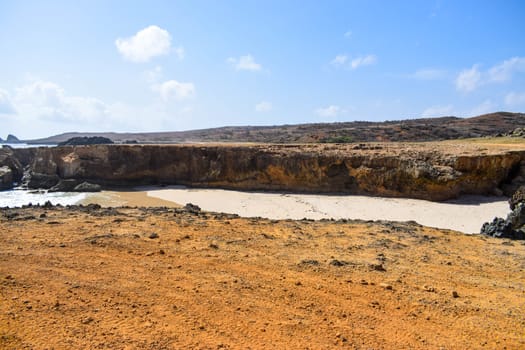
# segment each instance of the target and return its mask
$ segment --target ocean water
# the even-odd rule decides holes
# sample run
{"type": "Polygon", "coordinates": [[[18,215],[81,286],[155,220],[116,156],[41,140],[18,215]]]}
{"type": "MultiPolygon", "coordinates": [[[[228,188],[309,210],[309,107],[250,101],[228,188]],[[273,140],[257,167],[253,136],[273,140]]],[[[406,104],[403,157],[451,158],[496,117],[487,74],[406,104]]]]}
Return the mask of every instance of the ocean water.
{"type": "Polygon", "coordinates": [[[4,145],[8,146],[12,148],[24,148],[43,147],[52,147],[57,145],[41,144],[36,144],[18,143],[2,143],[1,142],[0,147],[4,145]]]}
{"type": "Polygon", "coordinates": [[[25,190],[21,189],[11,189],[13,190],[0,191],[0,207],[19,207],[23,205],[33,204],[34,205],[38,204],[43,205],[46,201],[50,201],[53,204],[70,205],[77,204],[86,198],[89,194],[85,193],[67,192],[54,192],[50,193],[46,191],[25,190]]]}

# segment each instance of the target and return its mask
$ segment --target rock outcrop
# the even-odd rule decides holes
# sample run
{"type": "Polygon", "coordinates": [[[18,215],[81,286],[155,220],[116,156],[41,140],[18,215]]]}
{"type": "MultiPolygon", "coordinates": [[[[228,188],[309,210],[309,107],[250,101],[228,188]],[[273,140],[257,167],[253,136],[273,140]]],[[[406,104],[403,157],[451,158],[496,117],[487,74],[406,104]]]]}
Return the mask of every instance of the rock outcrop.
{"type": "Polygon", "coordinates": [[[506,150],[489,151],[477,145],[419,144],[401,144],[298,145],[108,145],[74,146],[20,150],[20,158],[25,160],[29,170],[27,185],[31,188],[39,187],[50,188],[58,184],[60,180],[75,180],[79,183],[85,181],[103,186],[123,186],[157,184],[248,190],[268,190],[325,193],[340,193],[444,200],[454,198],[462,194],[501,194],[500,185],[510,181],[509,176],[525,162],[525,150],[506,150]]]}
{"type": "Polygon", "coordinates": [[[10,134],[7,136],[6,143],[21,143],[21,141],[15,136],[11,134],[10,134]]]}
{"type": "Polygon", "coordinates": [[[86,145],[107,144],[111,144],[115,143],[110,139],[105,137],[96,136],[92,136],[94,137],[75,137],[71,138],[66,141],[59,143],[58,146],[77,145],[86,145]]]}
{"type": "Polygon", "coordinates": [[[481,229],[480,233],[486,235],[498,238],[506,238],[520,240],[525,240],[525,203],[521,202],[509,213],[506,219],[497,217],[492,220],[494,221],[484,223],[481,229]]]}
{"type": "Polygon", "coordinates": [[[20,181],[22,177],[23,173],[23,168],[19,160],[14,154],[13,149],[3,146],[5,147],[0,148],[0,190],[4,190],[12,188],[16,182],[20,181]]]}
{"type": "Polygon", "coordinates": [[[509,200],[509,203],[511,211],[505,219],[497,217],[492,220],[494,221],[484,223],[481,229],[480,233],[494,237],[501,238],[519,239],[521,240],[525,239],[525,186],[522,186],[517,190],[509,200]]]}
{"type": "Polygon", "coordinates": [[[0,169],[0,190],[4,190],[9,189],[13,187],[13,173],[11,169],[7,166],[1,166],[0,169]]]}
{"type": "Polygon", "coordinates": [[[525,186],[520,186],[522,187],[518,188],[509,200],[509,205],[511,210],[514,210],[517,205],[522,202],[525,203],[525,186]]]}
{"type": "Polygon", "coordinates": [[[101,186],[97,184],[93,184],[88,182],[83,182],[73,188],[73,191],[78,192],[100,192],[101,190],[101,186]]]}
{"type": "Polygon", "coordinates": [[[505,136],[514,137],[518,137],[525,138],[525,128],[521,127],[519,127],[510,132],[506,134],[505,135],[505,136]]]}

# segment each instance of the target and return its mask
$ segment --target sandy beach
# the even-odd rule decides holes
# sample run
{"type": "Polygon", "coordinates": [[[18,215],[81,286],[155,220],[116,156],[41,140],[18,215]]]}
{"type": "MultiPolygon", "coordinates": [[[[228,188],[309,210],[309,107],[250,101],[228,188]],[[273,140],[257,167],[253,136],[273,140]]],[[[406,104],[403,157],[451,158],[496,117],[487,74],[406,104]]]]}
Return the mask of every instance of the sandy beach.
{"type": "MultiPolygon", "coordinates": [[[[481,226],[484,222],[492,220],[496,216],[505,217],[509,209],[506,197],[494,197],[466,196],[459,199],[440,203],[413,199],[372,197],[362,196],[294,194],[246,192],[216,189],[199,189],[177,188],[144,188],[134,194],[137,203],[146,198],[150,200],[161,200],[172,205],[183,205],[188,202],[200,206],[203,210],[237,214],[244,217],[262,217],[272,219],[324,219],[322,218],[403,221],[408,221],[412,220],[426,226],[454,230],[470,234],[479,232],[481,226]]],[[[121,192],[120,196],[129,196],[121,192]]]]}

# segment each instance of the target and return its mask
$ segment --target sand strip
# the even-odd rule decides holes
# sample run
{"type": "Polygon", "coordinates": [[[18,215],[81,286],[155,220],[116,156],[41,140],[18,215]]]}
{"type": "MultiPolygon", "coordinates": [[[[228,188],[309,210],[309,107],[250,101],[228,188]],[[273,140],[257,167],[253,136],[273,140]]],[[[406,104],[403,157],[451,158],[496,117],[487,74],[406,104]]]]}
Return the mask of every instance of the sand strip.
{"type": "Polygon", "coordinates": [[[78,204],[84,204],[82,205],[94,204],[98,204],[104,207],[110,207],[123,206],[138,207],[142,206],[149,207],[180,207],[180,205],[173,201],[166,200],[148,195],[147,191],[137,189],[139,190],[123,191],[106,191],[90,194],[78,204]]]}
{"type": "Polygon", "coordinates": [[[315,195],[247,192],[213,189],[164,188],[147,190],[147,196],[181,204],[192,203],[200,206],[203,210],[238,214],[245,217],[263,217],[273,219],[324,219],[322,218],[403,221],[412,220],[426,226],[454,230],[466,233],[479,233],[480,228],[484,222],[490,221],[496,216],[505,217],[509,211],[508,204],[505,197],[466,196],[457,200],[440,203],[414,199],[392,198],[340,195],[315,195]]]}

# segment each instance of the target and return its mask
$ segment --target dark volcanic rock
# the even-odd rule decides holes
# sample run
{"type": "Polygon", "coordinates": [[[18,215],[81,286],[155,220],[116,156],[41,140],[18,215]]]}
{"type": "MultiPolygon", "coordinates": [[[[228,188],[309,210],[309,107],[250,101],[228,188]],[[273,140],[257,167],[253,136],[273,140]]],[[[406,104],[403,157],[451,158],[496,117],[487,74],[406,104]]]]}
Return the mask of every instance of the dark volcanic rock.
{"type": "Polygon", "coordinates": [[[498,238],[511,238],[512,232],[511,225],[505,219],[496,217],[492,222],[488,222],[484,223],[481,229],[480,233],[486,235],[498,238]]]}
{"type": "Polygon", "coordinates": [[[79,180],[71,179],[61,179],[56,185],[49,189],[49,192],[70,192],[75,191],[75,188],[79,185],[80,181],[79,180]]]}
{"type": "Polygon", "coordinates": [[[506,219],[500,218],[496,218],[490,223],[484,223],[480,232],[483,234],[499,238],[506,238],[522,240],[525,239],[525,201],[522,199],[518,201],[519,193],[516,197],[512,196],[515,201],[511,205],[513,209],[508,215],[506,219]]]}
{"type": "Polygon", "coordinates": [[[198,206],[191,203],[187,203],[184,207],[185,210],[191,213],[197,214],[198,213],[201,211],[201,208],[198,206]]]}
{"type": "Polygon", "coordinates": [[[55,174],[47,174],[29,171],[27,171],[22,179],[22,186],[27,188],[34,189],[49,189],[57,185],[60,180],[59,176],[55,174]]]}
{"type": "Polygon", "coordinates": [[[75,137],[71,138],[66,141],[59,143],[58,146],[75,145],[86,145],[107,144],[113,144],[114,142],[110,139],[105,137],[95,136],[93,137],[75,137]]]}
{"type": "Polygon", "coordinates": [[[74,191],[77,192],[100,192],[101,190],[101,186],[97,184],[93,184],[88,182],[82,182],[82,183],[74,187],[74,191]]]}

